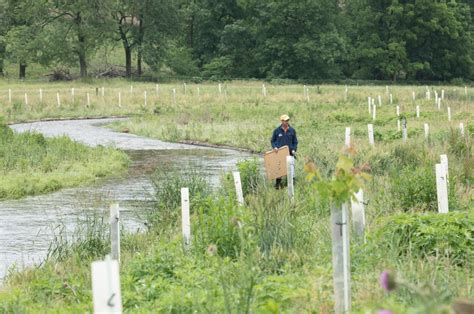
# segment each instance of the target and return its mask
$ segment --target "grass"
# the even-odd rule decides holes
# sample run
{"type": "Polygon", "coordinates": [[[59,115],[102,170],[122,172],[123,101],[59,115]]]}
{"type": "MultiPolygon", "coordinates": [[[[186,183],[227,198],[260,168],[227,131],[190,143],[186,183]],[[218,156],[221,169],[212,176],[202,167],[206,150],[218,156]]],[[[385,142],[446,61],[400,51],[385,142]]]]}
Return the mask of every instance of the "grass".
{"type": "Polygon", "coordinates": [[[128,157],[123,153],[106,147],[90,148],[73,141],[66,137],[60,137],[49,139],[40,134],[32,133],[15,134],[5,125],[0,125],[0,200],[9,199],[17,199],[29,195],[43,194],[67,187],[71,187],[93,182],[98,179],[122,173],[128,164],[128,157]]]}
{"type": "MultiPolygon", "coordinates": [[[[63,83],[44,86],[44,105],[31,101],[31,108],[11,105],[2,106],[5,116],[14,121],[62,116],[132,115],[132,120],[112,125],[116,129],[128,128],[130,132],[171,141],[194,141],[245,148],[257,152],[268,151],[271,132],[282,113],[289,114],[300,141],[297,164],[296,203],[290,204],[284,191],[275,191],[268,182],[259,178],[261,165],[241,164],[242,182],[254,182],[245,188],[246,207],[237,207],[230,174],[226,176],[220,189],[210,193],[202,181],[176,177],[162,183],[156,175],[157,205],[148,216],[150,229],[142,234],[123,234],[121,272],[122,293],[124,309],[131,313],[224,312],[306,312],[329,313],[333,310],[332,289],[331,240],[329,225],[329,207],[304,180],[304,156],[312,159],[324,177],[332,177],[338,156],[343,152],[345,126],[351,126],[351,142],[357,152],[354,157],[355,165],[370,164],[373,180],[363,189],[366,200],[366,243],[351,242],[352,303],[354,313],[373,313],[382,308],[390,308],[396,313],[428,312],[426,303],[405,287],[386,295],[379,286],[378,279],[381,270],[390,269],[411,283],[429,292],[431,305],[440,312],[458,297],[474,298],[472,227],[474,220],[472,136],[474,131],[473,90],[450,86],[436,88],[446,90],[441,110],[435,106],[431,89],[431,100],[424,99],[425,86],[389,86],[395,103],[389,105],[385,87],[349,86],[346,98],[343,86],[309,86],[309,102],[304,95],[302,86],[266,84],[268,97],[262,97],[260,82],[233,82],[225,84],[220,94],[217,83],[187,84],[185,93],[183,83],[160,84],[158,94],[155,84],[135,83],[120,81],[75,83],[76,99],[69,102],[71,85],[63,83]],[[450,212],[443,221],[436,213],[436,192],[430,183],[441,153],[448,154],[450,170],[450,212]],[[191,195],[193,247],[186,254],[182,248],[179,224],[178,186],[194,183],[199,195],[191,195]],[[396,104],[408,121],[408,140],[404,143],[397,129],[396,104]],[[377,108],[377,119],[373,122],[367,108],[367,96],[382,96],[383,105],[377,108]],[[104,97],[93,95],[91,107],[85,107],[85,93],[106,86],[104,97]],[[374,123],[376,146],[370,147],[367,137],[367,123],[374,123]],[[55,104],[55,94],[58,89],[65,98],[60,108],[55,104]],[[430,124],[430,138],[424,139],[423,123],[430,124]],[[458,130],[459,121],[465,124],[465,136],[461,137],[458,130]],[[452,122],[447,119],[446,106],[451,106],[452,122]],[[416,119],[415,105],[421,106],[421,117],[416,119]],[[117,95],[121,90],[122,108],[117,105],[117,95]],[[146,107],[142,96],[146,89],[148,97],[146,107]],[[412,101],[412,91],[416,91],[416,102],[412,101]]],[[[43,266],[10,275],[0,294],[0,307],[6,312],[91,312],[90,262],[108,251],[108,233],[101,233],[93,249],[78,242],[79,249],[65,250],[68,254],[60,260],[51,257],[43,266]]],[[[41,86],[36,83],[12,85],[17,104],[25,91],[35,93],[41,86]]],[[[1,88],[0,101],[5,101],[5,85],[1,88]]]]}

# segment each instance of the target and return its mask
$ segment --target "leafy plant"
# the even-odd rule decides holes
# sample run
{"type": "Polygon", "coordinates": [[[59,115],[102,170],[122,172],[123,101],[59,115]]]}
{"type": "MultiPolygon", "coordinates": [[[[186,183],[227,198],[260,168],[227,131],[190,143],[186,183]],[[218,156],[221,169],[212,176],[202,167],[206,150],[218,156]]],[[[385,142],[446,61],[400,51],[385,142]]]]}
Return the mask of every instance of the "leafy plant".
{"type": "Polygon", "coordinates": [[[474,213],[470,212],[450,212],[445,214],[431,213],[403,213],[383,218],[379,228],[374,234],[374,239],[382,247],[388,250],[396,250],[401,254],[406,255],[410,254],[422,257],[436,256],[448,258],[453,264],[463,265],[473,260],[474,256],[473,244],[474,234],[474,230],[472,222],[474,221],[474,213]]]}
{"type": "Polygon", "coordinates": [[[247,228],[248,217],[243,217],[244,213],[244,209],[239,209],[233,199],[227,199],[222,197],[216,198],[208,197],[201,202],[195,212],[197,216],[193,225],[194,237],[193,244],[198,251],[203,252],[211,245],[215,245],[219,255],[223,256],[236,257],[241,253],[242,245],[244,245],[242,236],[244,232],[247,232],[247,228]]]}
{"type": "Polygon", "coordinates": [[[256,157],[251,159],[247,159],[242,161],[237,162],[237,167],[239,171],[242,185],[242,189],[244,196],[250,194],[256,194],[258,190],[258,187],[264,183],[264,179],[260,167],[260,162],[256,157]]]}
{"type": "Polygon", "coordinates": [[[364,165],[360,167],[355,167],[351,159],[345,156],[341,155],[336,165],[336,170],[333,177],[329,180],[325,180],[320,174],[314,162],[313,162],[308,159],[305,165],[305,170],[307,174],[306,180],[311,182],[315,190],[322,199],[327,200],[333,203],[337,206],[341,205],[345,202],[349,201],[362,186],[364,182],[370,180],[370,175],[364,172],[368,170],[368,165],[364,165]]]}
{"type": "Polygon", "coordinates": [[[394,172],[391,187],[391,191],[394,200],[403,210],[407,211],[411,209],[424,211],[425,210],[429,210],[433,211],[437,210],[436,177],[432,167],[427,167],[417,168],[409,167],[395,173],[394,172]]]}

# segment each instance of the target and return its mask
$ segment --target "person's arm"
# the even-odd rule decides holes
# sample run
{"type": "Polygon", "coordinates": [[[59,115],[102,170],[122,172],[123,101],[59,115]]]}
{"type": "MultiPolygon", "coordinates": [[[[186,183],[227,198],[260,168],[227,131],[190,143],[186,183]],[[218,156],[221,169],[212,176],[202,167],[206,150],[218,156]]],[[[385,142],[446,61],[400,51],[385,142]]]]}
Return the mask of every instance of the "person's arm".
{"type": "Polygon", "coordinates": [[[277,142],[277,137],[276,130],[274,130],[272,136],[271,141],[271,145],[273,149],[277,149],[277,145],[276,140],[277,142]]]}

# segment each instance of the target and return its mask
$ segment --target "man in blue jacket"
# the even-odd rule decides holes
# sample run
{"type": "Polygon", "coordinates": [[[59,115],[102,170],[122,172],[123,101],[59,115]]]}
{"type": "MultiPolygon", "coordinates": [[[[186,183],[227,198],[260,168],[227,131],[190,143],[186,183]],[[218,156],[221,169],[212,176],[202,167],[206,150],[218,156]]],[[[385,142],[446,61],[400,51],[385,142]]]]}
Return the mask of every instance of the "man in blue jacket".
{"type": "MultiPolygon", "coordinates": [[[[271,140],[271,144],[275,152],[281,147],[287,145],[292,156],[296,156],[298,142],[295,129],[289,125],[290,116],[284,114],[280,116],[281,125],[274,130],[271,140]]],[[[276,179],[275,187],[278,189],[282,187],[282,177],[276,179]]]]}

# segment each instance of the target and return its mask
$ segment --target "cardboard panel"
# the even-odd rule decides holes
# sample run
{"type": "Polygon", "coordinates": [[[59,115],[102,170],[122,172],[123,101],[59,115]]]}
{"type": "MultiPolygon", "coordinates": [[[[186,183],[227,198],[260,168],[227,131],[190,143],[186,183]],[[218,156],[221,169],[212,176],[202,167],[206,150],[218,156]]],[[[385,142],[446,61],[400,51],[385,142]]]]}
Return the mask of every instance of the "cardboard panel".
{"type": "Polygon", "coordinates": [[[275,151],[269,151],[264,154],[264,164],[268,180],[272,180],[287,175],[286,157],[290,155],[288,146],[284,146],[275,151]]]}

